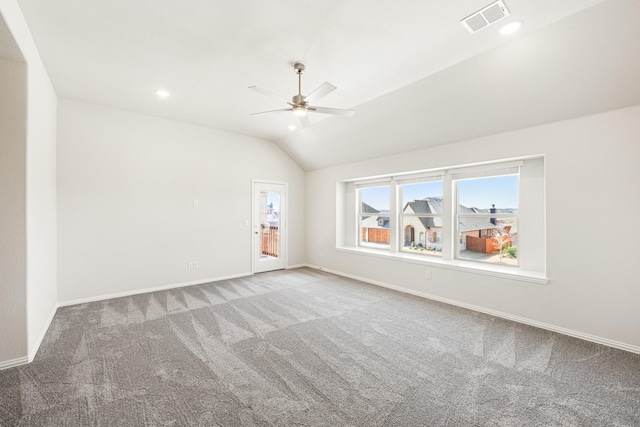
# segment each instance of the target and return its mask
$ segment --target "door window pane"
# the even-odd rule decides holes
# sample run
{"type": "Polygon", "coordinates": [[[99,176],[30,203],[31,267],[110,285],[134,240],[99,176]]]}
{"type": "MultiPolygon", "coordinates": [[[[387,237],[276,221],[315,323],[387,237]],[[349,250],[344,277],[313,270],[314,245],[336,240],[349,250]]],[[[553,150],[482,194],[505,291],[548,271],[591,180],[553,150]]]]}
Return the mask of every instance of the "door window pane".
{"type": "Polygon", "coordinates": [[[260,192],[260,229],[261,237],[260,241],[261,249],[261,259],[280,258],[280,193],[276,192],[260,192]]]}

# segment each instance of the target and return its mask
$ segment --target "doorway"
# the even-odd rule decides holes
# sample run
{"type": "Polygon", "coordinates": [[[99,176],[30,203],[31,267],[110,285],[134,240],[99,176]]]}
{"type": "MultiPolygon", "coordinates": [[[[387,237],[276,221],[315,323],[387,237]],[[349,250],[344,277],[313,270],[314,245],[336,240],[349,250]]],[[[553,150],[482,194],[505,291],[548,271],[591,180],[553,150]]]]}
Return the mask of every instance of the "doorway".
{"type": "Polygon", "coordinates": [[[405,241],[404,246],[407,247],[414,246],[415,244],[415,230],[413,226],[410,225],[405,228],[405,241]]]}
{"type": "Polygon", "coordinates": [[[283,183],[260,181],[253,181],[253,242],[252,246],[253,260],[253,273],[257,273],[281,269],[285,269],[287,265],[287,223],[286,219],[287,207],[287,184],[283,183]]]}

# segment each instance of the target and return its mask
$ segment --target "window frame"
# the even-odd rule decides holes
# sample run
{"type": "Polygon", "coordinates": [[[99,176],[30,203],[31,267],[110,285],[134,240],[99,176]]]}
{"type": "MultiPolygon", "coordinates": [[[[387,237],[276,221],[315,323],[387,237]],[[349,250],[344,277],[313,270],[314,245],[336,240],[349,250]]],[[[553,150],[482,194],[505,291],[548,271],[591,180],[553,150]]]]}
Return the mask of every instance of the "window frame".
{"type": "MultiPolygon", "coordinates": [[[[502,164],[492,172],[490,167],[476,172],[478,176],[474,176],[474,172],[470,172],[462,173],[458,172],[452,174],[454,203],[452,203],[454,211],[453,225],[454,229],[454,248],[453,257],[454,259],[480,263],[497,264],[484,260],[461,257],[460,250],[463,230],[461,232],[460,225],[461,219],[478,219],[485,220],[489,222],[494,218],[497,220],[501,218],[510,219],[515,218],[516,230],[520,221],[520,200],[521,196],[520,179],[520,163],[506,167],[502,164]],[[460,181],[474,179],[481,179],[516,175],[518,178],[518,188],[516,213],[487,213],[483,212],[473,213],[460,213],[460,181]]],[[[520,264],[520,258],[518,255],[515,265],[509,265],[509,267],[519,268],[520,264]]],[[[493,232],[488,238],[494,237],[493,232]]]]}
{"type": "Polygon", "coordinates": [[[388,187],[390,195],[392,190],[391,179],[387,179],[385,180],[377,180],[373,181],[365,180],[356,184],[356,224],[357,222],[356,231],[357,232],[356,241],[357,246],[377,250],[388,250],[391,246],[391,229],[392,225],[391,220],[392,216],[390,211],[382,216],[383,212],[375,213],[364,213],[362,209],[363,205],[362,194],[362,190],[370,188],[377,188],[388,187]],[[372,217],[376,216],[383,217],[389,217],[389,233],[390,235],[389,244],[384,245],[368,242],[370,241],[364,242],[362,238],[363,222],[363,216],[372,217]]]}
{"type": "Polygon", "coordinates": [[[335,247],[337,251],[369,257],[374,257],[391,261],[454,270],[539,284],[547,284],[547,258],[545,170],[546,157],[542,154],[531,155],[445,167],[439,167],[412,172],[378,175],[368,178],[343,178],[336,181],[336,210],[335,247]],[[442,257],[428,257],[398,251],[399,241],[398,204],[398,194],[396,182],[414,176],[439,174],[443,175],[443,196],[454,193],[453,173],[457,173],[490,169],[495,176],[497,169],[509,167],[515,165],[525,165],[520,170],[518,216],[518,266],[505,266],[491,263],[475,262],[454,258],[455,250],[454,245],[460,237],[454,235],[455,219],[452,203],[445,203],[443,212],[442,257]],[[384,183],[390,183],[390,246],[381,249],[359,246],[359,201],[356,189],[370,182],[374,182],[379,186],[384,183]]]}

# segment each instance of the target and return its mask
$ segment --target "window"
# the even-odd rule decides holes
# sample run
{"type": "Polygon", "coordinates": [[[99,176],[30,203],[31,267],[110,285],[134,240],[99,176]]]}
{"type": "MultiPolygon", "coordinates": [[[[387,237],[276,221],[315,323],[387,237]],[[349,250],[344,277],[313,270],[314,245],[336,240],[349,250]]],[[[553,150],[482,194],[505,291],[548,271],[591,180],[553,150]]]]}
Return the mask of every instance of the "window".
{"type": "Polygon", "coordinates": [[[389,214],[390,192],[390,188],[387,184],[386,186],[375,186],[360,188],[358,189],[359,199],[359,245],[364,246],[382,248],[389,248],[390,242],[390,218],[389,214]]]}
{"type": "Polygon", "coordinates": [[[544,198],[544,157],[535,157],[411,172],[366,180],[352,180],[338,183],[336,243],[340,249],[355,250],[367,255],[395,257],[403,262],[436,263],[455,269],[472,269],[510,274],[522,278],[528,277],[535,281],[544,276],[546,269],[545,205],[544,198]]]}
{"type": "Polygon", "coordinates": [[[400,180],[398,184],[399,190],[402,194],[400,212],[401,217],[400,250],[404,252],[440,256],[442,255],[442,245],[438,236],[441,232],[442,228],[443,198],[443,189],[441,175],[430,179],[420,179],[416,182],[400,180]]]}
{"type": "Polygon", "coordinates": [[[486,177],[463,178],[456,180],[458,200],[456,208],[456,218],[457,232],[460,237],[456,253],[458,258],[463,259],[518,266],[517,252],[518,240],[517,226],[518,222],[518,168],[513,168],[508,174],[486,177]]]}

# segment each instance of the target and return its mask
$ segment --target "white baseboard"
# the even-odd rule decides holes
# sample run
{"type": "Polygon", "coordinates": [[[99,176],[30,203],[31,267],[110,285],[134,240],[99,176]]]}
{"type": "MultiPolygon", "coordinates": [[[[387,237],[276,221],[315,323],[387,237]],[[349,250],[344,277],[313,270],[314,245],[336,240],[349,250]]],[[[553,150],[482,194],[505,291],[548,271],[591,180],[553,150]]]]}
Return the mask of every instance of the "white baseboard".
{"type": "Polygon", "coordinates": [[[2,370],[12,368],[18,366],[23,365],[30,362],[29,358],[26,356],[14,359],[0,362],[0,370],[2,370]]]}
{"type": "Polygon", "coordinates": [[[8,369],[14,367],[29,363],[33,361],[46,334],[57,311],[58,305],[56,304],[50,314],[46,322],[45,326],[42,330],[31,352],[26,356],[6,361],[0,361],[0,370],[8,369]]]}
{"type": "Polygon", "coordinates": [[[34,347],[28,356],[28,363],[32,362],[35,357],[44,338],[51,324],[59,306],[60,305],[56,304],[50,314],[47,320],[46,325],[43,329],[34,347]]]}
{"type": "Polygon", "coordinates": [[[323,271],[340,276],[391,289],[432,300],[433,300],[483,313],[543,329],[592,342],[627,351],[634,353],[640,354],[640,347],[609,339],[580,332],[534,320],[501,312],[470,304],[465,303],[410,289],[354,275],[309,264],[306,264],[307,267],[323,271]]]}
{"type": "Polygon", "coordinates": [[[117,298],[140,294],[165,290],[179,288],[188,286],[197,285],[220,281],[233,279],[253,275],[253,273],[249,272],[232,275],[222,276],[213,278],[203,279],[193,281],[147,288],[102,295],[64,301],[58,303],[58,307],[62,307],[67,306],[92,302],[100,301],[108,299],[117,298]]]}
{"type": "Polygon", "coordinates": [[[308,265],[304,264],[297,264],[295,265],[290,265],[286,267],[287,270],[291,269],[302,268],[308,265]]]}

